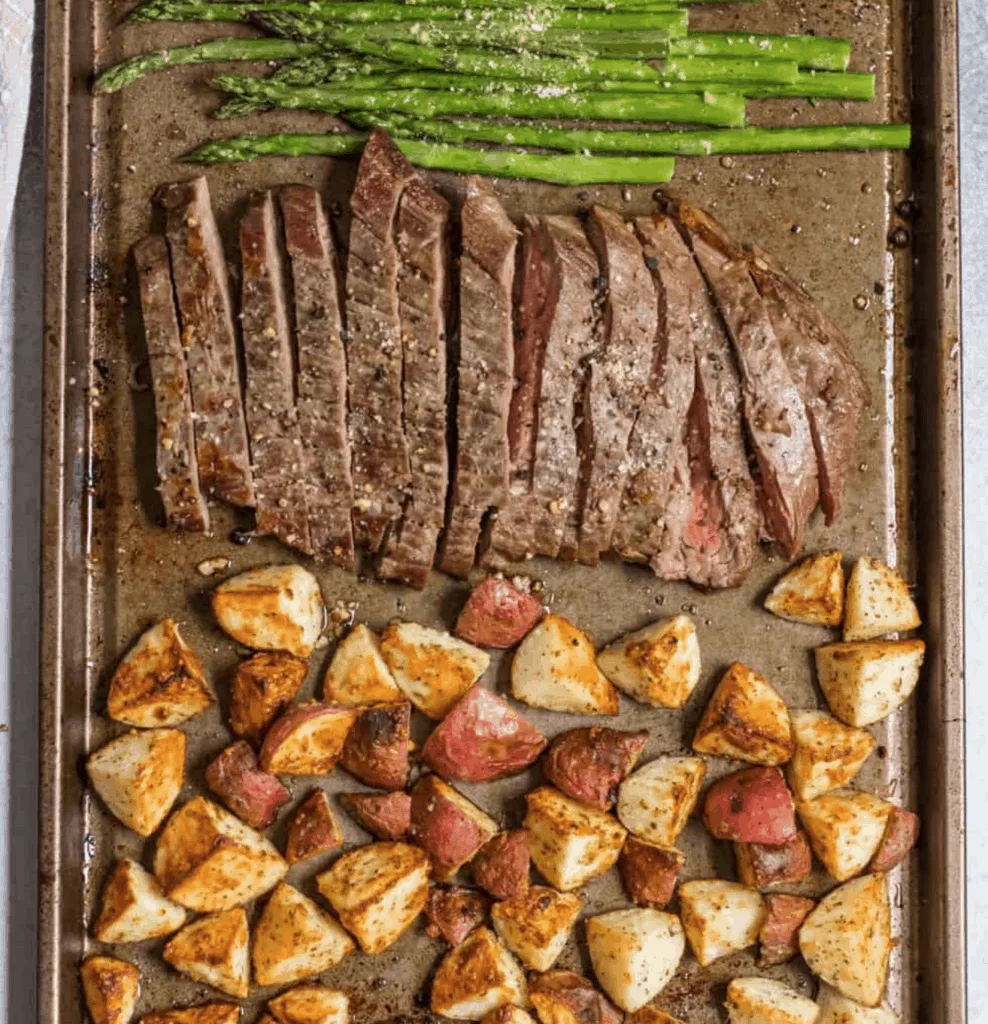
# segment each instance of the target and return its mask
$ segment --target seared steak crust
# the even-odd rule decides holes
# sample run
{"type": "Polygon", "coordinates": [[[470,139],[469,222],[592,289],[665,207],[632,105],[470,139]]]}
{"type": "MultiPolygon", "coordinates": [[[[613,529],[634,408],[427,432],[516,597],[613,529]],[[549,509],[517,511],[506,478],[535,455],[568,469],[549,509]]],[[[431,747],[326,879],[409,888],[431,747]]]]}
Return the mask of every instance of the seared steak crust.
{"type": "Polygon", "coordinates": [[[298,422],[302,447],[303,481],[313,552],[317,558],[350,570],[355,563],[351,519],[353,495],[347,427],[347,379],[337,256],[319,194],[308,186],[290,185],[281,189],[279,194],[287,253],[290,261],[293,288],[298,361],[298,422]]]}

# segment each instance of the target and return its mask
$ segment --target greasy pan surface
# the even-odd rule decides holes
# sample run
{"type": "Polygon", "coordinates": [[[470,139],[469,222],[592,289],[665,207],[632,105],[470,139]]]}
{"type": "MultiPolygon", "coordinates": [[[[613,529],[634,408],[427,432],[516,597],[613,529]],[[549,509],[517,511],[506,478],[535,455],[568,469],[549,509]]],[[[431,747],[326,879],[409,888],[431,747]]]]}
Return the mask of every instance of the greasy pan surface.
{"type": "MultiPolygon", "coordinates": [[[[872,105],[778,101],[752,106],[759,123],[787,124],[797,108],[803,121],[914,119],[914,157],[876,153],[679,160],[674,189],[714,212],[740,241],[756,242],[780,259],[847,333],[873,396],[844,516],[828,531],[815,513],[806,545],[894,558],[918,584],[930,650],[920,695],[876,731],[885,754],[869,762],[860,785],[921,811],[925,831],[920,851],[893,880],[896,949],[888,996],[904,1021],[955,1024],[963,1019],[963,864],[960,498],[953,3],[927,0],[908,13],[905,1],[809,3],[767,0],[693,15],[699,25],[850,36],[857,69],[877,72],[879,99],[872,105]],[[889,234],[900,225],[910,234],[911,248],[890,246],[889,234]],[[900,205],[912,197],[918,216],[900,205]]],[[[217,101],[196,67],[149,77],[121,95],[93,102],[86,91],[91,70],[151,46],[224,33],[223,26],[135,26],[114,30],[127,7],[105,0],[63,0],[48,7],[48,180],[45,444],[41,1021],[65,1024],[83,1019],[76,977],[97,895],[112,859],[142,849],[83,789],[82,756],[113,732],[102,714],[109,669],[141,628],[163,614],[175,615],[218,686],[219,706],[191,722],[188,796],[202,785],[202,768],[228,740],[223,721],[225,682],[240,652],[214,626],[204,597],[213,584],[194,568],[207,557],[229,555],[235,570],[288,557],[273,541],[234,547],[225,540],[236,519],[217,509],[212,537],[174,536],[159,529],[153,474],[153,406],[138,365],[145,357],[128,251],[150,225],[149,197],[157,184],[193,173],[174,160],[201,142],[244,129],[205,120],[217,101]]],[[[622,698],[620,725],[652,731],[644,757],[685,750],[700,711],[724,665],[738,658],[763,671],[793,707],[818,704],[808,648],[824,639],[822,631],[780,622],[759,609],[759,600],[783,563],[764,553],[741,589],[709,595],[654,579],[645,570],[609,562],[595,570],[536,561],[532,567],[556,609],[591,631],[600,644],[653,618],[687,610],[697,623],[704,662],[702,681],[683,714],[646,709],[622,698]]],[[[442,948],[417,926],[378,958],[350,957],[326,978],[351,993],[355,1024],[426,1012],[416,999],[442,948]]],[[[236,222],[250,188],[300,180],[323,189],[343,231],[354,163],[311,159],[266,161],[208,171],[214,205],[232,258],[236,222]]],[[[321,570],[327,605],[357,603],[356,617],[380,629],[395,615],[450,628],[467,588],[436,574],[423,594],[321,570]]],[[[724,984],[753,968],[753,950],[700,971],[690,957],[658,1004],[692,1024],[721,1021],[724,984]]],[[[496,186],[510,213],[583,210],[600,200],[631,216],[655,208],[651,189],[569,189],[501,182],[496,186]]],[[[126,948],[145,976],[140,1012],[216,998],[162,965],[159,942],[126,948]]],[[[732,874],[727,845],[716,851],[694,820],[682,837],[689,877],[732,874]]],[[[464,789],[489,811],[515,823],[534,772],[498,784],[464,789]]],[[[615,871],[585,889],[590,914],[624,905],[615,871]]],[[[326,120],[307,115],[264,115],[249,123],[252,130],[320,128],[326,120]]],[[[525,712],[548,735],[582,723],[568,716],[525,712]]],[[[588,968],[580,930],[558,966],[588,968]]],[[[807,989],[806,970],[790,964],[771,973],[807,989]]],[[[315,652],[305,693],[311,693],[332,647],[315,652]]],[[[340,771],[321,783],[332,793],[357,786],[340,771]]],[[[454,202],[463,184],[453,176],[432,176],[454,202]]],[[[507,661],[496,659],[487,680],[505,686],[507,661]]],[[[301,865],[289,877],[304,889],[316,866],[301,865]]],[[[351,843],[365,838],[340,814],[351,843]]],[[[312,786],[294,779],[293,795],[300,800],[312,786]]]]}

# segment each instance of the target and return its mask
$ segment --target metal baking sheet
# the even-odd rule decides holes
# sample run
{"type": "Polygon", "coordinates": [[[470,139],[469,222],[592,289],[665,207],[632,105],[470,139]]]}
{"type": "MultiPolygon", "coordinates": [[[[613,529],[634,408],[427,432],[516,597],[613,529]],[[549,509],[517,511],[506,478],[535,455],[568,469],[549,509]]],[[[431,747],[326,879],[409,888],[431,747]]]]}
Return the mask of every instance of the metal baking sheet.
{"type": "MultiPolygon", "coordinates": [[[[913,119],[913,154],[812,154],[679,160],[673,188],[715,212],[740,240],[756,242],[781,259],[849,336],[872,393],[857,467],[842,520],[829,531],[815,515],[807,548],[838,546],[850,557],[869,552],[895,560],[917,584],[930,648],[920,692],[906,709],[876,729],[882,748],[861,777],[861,785],[919,809],[925,826],[921,847],[892,881],[897,936],[888,998],[906,1023],[957,1024],[964,1019],[963,726],[961,496],[954,0],[803,3],[799,0],[768,0],[758,5],[713,6],[693,16],[699,26],[835,34],[853,39],[853,69],[875,71],[880,87],[873,105],[775,101],[750,107],[757,122],[773,124],[913,119]],[[888,243],[899,226],[910,235],[906,248],[888,243]]],[[[155,521],[152,400],[142,383],[143,343],[128,260],[129,247],[151,226],[150,195],[157,184],[193,173],[176,158],[207,139],[242,130],[205,117],[217,102],[200,67],[147,78],[121,95],[93,101],[87,89],[94,69],[143,49],[223,34],[224,26],[117,26],[128,6],[107,0],[55,0],[47,11],[48,162],[46,243],[45,408],[40,1000],[42,1024],[73,1024],[83,1018],[76,968],[94,944],[86,935],[101,884],[114,857],[150,855],[84,792],[82,758],[115,730],[101,714],[109,669],[142,627],[163,614],[177,617],[217,686],[219,707],[191,722],[188,795],[201,787],[204,764],[227,742],[222,716],[227,677],[240,652],[214,627],[204,595],[217,581],[197,574],[196,564],[218,555],[230,556],[233,571],[291,556],[273,542],[227,543],[235,517],[218,509],[212,537],[168,535],[155,521]]],[[[809,654],[822,632],[780,622],[759,609],[759,599],[784,563],[765,553],[742,588],[712,595],[656,580],[645,570],[610,563],[594,569],[535,561],[530,567],[555,609],[591,631],[599,643],[653,618],[686,610],[698,624],[704,667],[701,685],[683,713],[645,709],[622,698],[620,725],[652,730],[646,757],[685,750],[700,710],[725,664],[739,658],[764,672],[793,706],[818,704],[809,654]]],[[[351,957],[325,978],[353,995],[354,1024],[427,1014],[419,994],[442,948],[418,926],[378,958],[351,957]]],[[[233,227],[249,189],[299,180],[322,188],[344,233],[354,162],[303,158],[208,170],[214,202],[234,266],[233,227]]],[[[326,603],[356,604],[356,617],[380,628],[395,615],[449,628],[467,589],[437,574],[423,594],[320,570],[326,603]]],[[[693,1024],[720,1022],[725,982],[753,967],[750,950],[701,972],[690,957],[657,1004],[693,1024]]],[[[584,210],[598,200],[631,215],[655,208],[650,188],[583,190],[497,182],[510,213],[584,210]]],[[[218,997],[164,967],[158,942],[125,948],[144,974],[140,1012],[218,997]]],[[[727,845],[715,848],[693,821],[684,835],[688,878],[732,872],[727,845]]],[[[465,787],[484,807],[513,824],[534,772],[491,787],[465,787]]],[[[588,914],[624,902],[613,871],[585,889],[588,914]]],[[[250,130],[318,129],[324,117],[272,114],[251,119],[250,130]]],[[[354,785],[340,771],[326,779],[291,783],[299,800],[316,784],[333,793],[354,785]]],[[[580,723],[576,717],[529,713],[549,735],[580,723]]],[[[560,965],[587,968],[579,928],[560,965]]],[[[791,965],[770,972],[811,992],[806,969],[791,965]]],[[[332,645],[315,653],[306,692],[313,692],[332,645]]],[[[462,189],[454,175],[430,177],[455,202],[462,189]]],[[[307,892],[317,866],[302,866],[289,876],[307,892]]],[[[488,683],[504,687],[507,661],[496,658],[488,683]]],[[[245,1019],[254,1020],[260,999],[252,996],[245,1019]]]]}

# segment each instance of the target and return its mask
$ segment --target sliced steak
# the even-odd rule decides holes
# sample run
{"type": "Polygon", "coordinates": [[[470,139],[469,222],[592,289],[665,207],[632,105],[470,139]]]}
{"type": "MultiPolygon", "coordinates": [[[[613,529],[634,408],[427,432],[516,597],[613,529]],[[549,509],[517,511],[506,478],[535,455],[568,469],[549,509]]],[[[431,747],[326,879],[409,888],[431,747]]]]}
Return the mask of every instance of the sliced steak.
{"type": "Polygon", "coordinates": [[[577,560],[595,566],[602,552],[609,550],[629,468],[629,440],[651,378],[656,344],[658,315],[656,288],[634,229],[615,212],[595,205],[586,228],[608,283],[603,325],[604,345],[602,353],[591,362],[582,428],[586,456],[583,471],[585,491],[581,507],[577,560]]]}
{"type": "Polygon", "coordinates": [[[734,347],[740,371],[746,424],[759,469],[764,517],[770,533],[787,559],[793,557],[802,547],[806,523],[819,498],[816,458],[806,409],[785,360],[767,310],[750,275],[748,259],[711,216],[685,203],[680,203],[679,218],[689,233],[694,253],[715,298],[734,347]]]}
{"type": "Polygon", "coordinates": [[[319,193],[304,185],[289,185],[280,190],[280,203],[293,286],[297,348],[298,427],[302,444],[303,482],[313,552],[317,558],[350,570],[355,563],[351,518],[353,494],[347,426],[347,379],[338,260],[319,193]]]}
{"type": "Polygon", "coordinates": [[[404,365],[403,386],[404,415],[411,479],[402,519],[389,536],[377,573],[380,579],[399,580],[419,589],[424,588],[434,561],[439,533],[443,525],[448,482],[446,321],[448,308],[449,204],[437,192],[420,182],[412,182],[403,194],[398,212],[397,237],[400,260],[398,283],[399,308],[404,365]]]}
{"type": "Polygon", "coordinates": [[[200,478],[207,493],[235,505],[251,507],[255,501],[236,341],[230,297],[227,265],[212,210],[205,177],[160,187],[155,198],[167,211],[166,229],[195,417],[196,445],[200,478]]]}
{"type": "Polygon", "coordinates": [[[692,503],[691,482],[686,426],[696,386],[696,374],[692,319],[695,307],[706,295],[705,286],[690,252],[674,224],[664,216],[638,218],[634,226],[655,282],[657,298],[657,333],[650,381],[631,435],[628,473],[612,541],[613,549],[625,560],[650,563],[657,575],[671,580],[687,577],[684,534],[692,503]]]}
{"type": "Polygon", "coordinates": [[[240,224],[240,244],[242,264],[242,326],[247,373],[246,410],[255,475],[257,530],[274,536],[287,545],[311,554],[312,548],[305,491],[302,450],[295,402],[292,342],[287,316],[284,273],[272,192],[266,191],[253,194],[240,224]]]}
{"type": "Polygon", "coordinates": [[[175,306],[168,248],[164,237],[151,235],[134,245],[133,254],[138,276],[142,313],[154,396],[157,439],[156,464],[159,483],[158,488],[164,507],[167,524],[175,529],[201,532],[209,530],[209,514],[199,483],[192,409],[187,367],[175,306]]]}
{"type": "Polygon", "coordinates": [[[411,478],[408,446],[404,432],[402,384],[403,364],[398,295],[398,253],[393,233],[401,194],[418,175],[385,132],[377,130],[372,133],[361,158],[351,204],[352,215],[346,281],[348,345],[347,351],[352,469],[354,489],[353,526],[355,543],[377,553],[389,526],[401,516],[406,490],[411,478]]]}
{"type": "Polygon", "coordinates": [[[461,212],[461,236],[457,426],[457,452],[451,500],[439,568],[448,574],[466,579],[474,565],[484,517],[490,509],[503,505],[508,496],[510,456],[508,424],[514,378],[513,290],[518,232],[482,178],[472,177],[467,181],[467,197],[461,212]]]}
{"type": "Polygon", "coordinates": [[[845,482],[856,457],[862,411],[869,402],[868,391],[844,334],[820,312],[796,282],[763,251],[752,250],[750,270],[765,304],[788,367],[805,405],[816,453],[821,503],[828,525],[838,516],[842,506],[845,482]]]}

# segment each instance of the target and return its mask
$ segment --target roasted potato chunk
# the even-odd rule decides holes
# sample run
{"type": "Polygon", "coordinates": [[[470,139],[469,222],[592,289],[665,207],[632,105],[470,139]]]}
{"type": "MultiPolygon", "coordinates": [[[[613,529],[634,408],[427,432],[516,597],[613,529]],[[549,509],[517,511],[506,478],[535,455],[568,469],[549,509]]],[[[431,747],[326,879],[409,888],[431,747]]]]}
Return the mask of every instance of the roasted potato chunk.
{"type": "Polygon", "coordinates": [[[755,888],[776,884],[795,884],[808,878],[812,871],[812,855],[809,842],[804,832],[797,830],[796,839],[778,846],[750,843],[734,843],[739,878],[743,884],[755,888]]]}
{"type": "Polygon", "coordinates": [[[430,855],[433,875],[439,882],[450,878],[480,850],[498,831],[498,826],[490,817],[436,775],[430,774],[420,779],[411,790],[411,819],[410,838],[430,855]]]}
{"type": "Polygon", "coordinates": [[[511,668],[512,693],[515,698],[532,706],[560,712],[589,715],[616,715],[618,711],[617,690],[597,666],[593,644],[588,635],[563,618],[551,614],[546,616],[528,635],[515,653],[511,668]]]}
{"type": "Polygon", "coordinates": [[[844,575],[841,552],[828,551],[810,555],[786,572],[777,582],[764,602],[765,608],[779,617],[789,621],[818,626],[840,627],[844,612],[844,575]]]}
{"type": "Polygon", "coordinates": [[[899,572],[875,558],[860,557],[852,568],[847,588],[843,640],[848,641],[868,641],[890,633],[905,632],[919,627],[922,622],[908,585],[899,572]]]}
{"type": "Polygon", "coordinates": [[[685,615],[678,615],[670,619],[662,620],[622,637],[606,647],[598,656],[599,667],[611,682],[621,691],[638,701],[655,707],[680,708],[685,704],[699,680],[701,668],[700,650],[694,623],[685,615]]]}
{"type": "Polygon", "coordinates": [[[889,959],[892,947],[890,909],[885,874],[877,873],[856,878],[827,894],[807,917],[799,933],[800,951],[811,971],[841,994],[869,1007],[877,1007],[881,1002],[887,980],[889,959]]]}
{"type": "Polygon", "coordinates": [[[840,790],[800,804],[798,808],[801,821],[808,835],[813,851],[832,877],[843,882],[864,871],[877,852],[884,836],[893,805],[869,793],[840,790]]]}
{"type": "Polygon", "coordinates": [[[726,1006],[731,1024],[814,1024],[820,1010],[814,1002],[783,983],[765,978],[748,977],[733,979],[728,985],[726,1006]]]}
{"type": "Polygon", "coordinates": [[[340,849],[344,843],[342,833],[332,813],[328,797],[323,790],[318,789],[313,791],[299,807],[289,826],[285,854],[287,862],[293,865],[318,855],[340,849]]]}
{"type": "Polygon", "coordinates": [[[684,1024],[684,1022],[653,1006],[648,1005],[639,1009],[632,1017],[628,1018],[629,1024],[684,1024]]]}
{"type": "Polygon", "coordinates": [[[536,1024],[533,1019],[523,1008],[510,1004],[506,1004],[488,1013],[483,1019],[482,1024],[536,1024]]]}
{"type": "Polygon", "coordinates": [[[885,831],[878,848],[868,866],[868,872],[888,872],[901,863],[916,843],[919,835],[920,821],[916,814],[894,806],[890,810],[885,831]]]}
{"type": "Polygon", "coordinates": [[[356,624],[350,632],[340,641],[323,681],[323,699],[327,702],[349,707],[382,702],[394,702],[402,699],[402,693],[394,679],[382,653],[380,638],[364,624],[356,624]]]}
{"type": "Polygon", "coordinates": [[[588,947],[595,974],[605,992],[621,1010],[633,1012],[645,1005],[665,987],[675,974],[685,948],[684,932],[678,916],[657,910],[640,908],[615,911],[590,918],[586,925],[588,947]]]}
{"type": "Polygon", "coordinates": [[[528,832],[524,829],[516,829],[511,831],[499,833],[482,848],[471,861],[470,866],[474,882],[497,900],[510,900],[522,893],[529,885],[530,852],[528,832]]]}
{"type": "Polygon", "coordinates": [[[526,983],[524,973],[505,948],[488,928],[480,927],[471,932],[463,942],[452,949],[440,963],[433,981],[431,991],[431,1008],[433,1012],[448,1017],[469,1020],[481,1020],[492,1011],[506,1004],[524,1005],[526,1001],[526,983]]]}
{"type": "Polygon", "coordinates": [[[616,863],[626,836],[624,828],[609,814],[580,804],[551,787],[542,786],[526,795],[527,812],[523,823],[528,832],[532,861],[545,878],[560,891],[571,891],[605,872],[616,863]]]}
{"type": "Polygon", "coordinates": [[[305,661],[284,652],[260,652],[240,662],[231,681],[229,718],[230,728],[234,733],[250,742],[255,748],[259,747],[267,730],[274,720],[287,708],[297,695],[305,679],[308,667],[305,661]]]}
{"type": "Polygon", "coordinates": [[[822,984],[816,999],[821,1012],[815,1024],[897,1024],[899,1018],[884,1004],[875,1008],[868,1008],[842,995],[826,984],[822,984]]]}
{"type": "Polygon", "coordinates": [[[759,967],[775,966],[793,959],[799,953],[798,934],[803,922],[815,905],[815,901],[804,897],[782,894],[769,894],[764,897],[766,914],[759,933],[760,952],[758,962],[759,967]]]}
{"type": "Polygon", "coordinates": [[[733,772],[715,782],[707,792],[703,810],[703,822],[715,838],[744,843],[756,843],[771,846],[781,846],[794,840],[797,835],[794,804],[782,773],[778,768],[755,767],[733,772]]]}
{"type": "Polygon", "coordinates": [[[685,856],[679,850],[659,846],[632,835],[628,835],[617,863],[624,887],[633,902],[640,906],[663,910],[671,900],[678,876],[685,862],[685,856]]]}
{"type": "Polygon", "coordinates": [[[297,564],[267,566],[250,569],[221,583],[212,593],[212,608],[219,625],[235,640],[247,647],[257,650],[286,651],[300,658],[309,657],[322,630],[325,610],[318,582],[314,575],[297,564]]]}
{"type": "Polygon", "coordinates": [[[393,703],[374,704],[359,710],[356,720],[347,732],[339,764],[359,781],[382,789],[402,789],[407,781],[409,766],[411,704],[404,699],[393,703]]]}
{"type": "Polygon", "coordinates": [[[84,961],[80,969],[80,975],[86,1006],[94,1024],[129,1024],[136,1008],[140,990],[140,973],[137,967],[127,962],[108,956],[91,956],[84,961]]]}
{"type": "Polygon", "coordinates": [[[318,890],[330,903],[343,925],[356,939],[365,953],[376,954],[391,946],[410,926],[425,907],[428,895],[429,861],[427,854],[416,847],[401,843],[375,843],[343,853],[328,870],[317,877],[318,890]]]}
{"type": "Polygon", "coordinates": [[[160,886],[173,901],[200,913],[221,911],[245,903],[270,890],[283,878],[289,867],[271,843],[231,814],[204,797],[195,797],[177,810],[167,822],[158,840],[154,858],[154,874],[160,886]]]}
{"type": "Polygon", "coordinates": [[[832,790],[846,785],[856,777],[865,762],[877,746],[877,740],[867,732],[844,724],[822,710],[794,711],[791,716],[795,747],[792,759],[786,767],[787,778],[797,799],[801,801],[811,800],[832,790]]]}
{"type": "Polygon", "coordinates": [[[618,787],[637,762],[648,740],[648,730],[631,732],[603,727],[590,727],[567,731],[554,739],[543,764],[543,772],[547,780],[564,793],[580,802],[605,810],[611,809],[616,799],[618,787]]]}
{"type": "Polygon", "coordinates": [[[386,794],[366,793],[341,795],[340,800],[346,810],[359,825],[380,840],[393,841],[404,839],[408,834],[411,823],[411,797],[405,792],[392,792],[386,794]]]}
{"type": "Polygon", "coordinates": [[[261,767],[270,772],[295,775],[325,775],[330,773],[342,754],[346,738],[357,716],[353,709],[311,701],[293,707],[274,722],[265,735],[259,758],[261,767]]]}
{"type": "Polygon", "coordinates": [[[91,784],[104,803],[117,819],[143,837],[147,837],[157,830],[180,793],[185,778],[185,734],[177,729],[150,729],[142,731],[133,730],[110,741],[89,756],[86,767],[91,784]]]}
{"type": "Polygon", "coordinates": [[[287,884],[281,882],[274,891],[265,906],[255,928],[252,946],[252,961],[255,980],[261,985],[280,985],[317,975],[333,967],[354,950],[354,943],[346,931],[314,902],[287,884]]]}
{"type": "Polygon", "coordinates": [[[164,960],[181,973],[235,998],[244,999],[248,996],[250,979],[249,932],[246,912],[240,907],[194,920],[174,936],[165,947],[162,954],[164,960]]]}
{"type": "Polygon", "coordinates": [[[536,598],[505,578],[488,577],[475,586],[457,620],[455,631],[457,636],[480,647],[507,649],[520,643],[544,615],[544,608],[536,598]]]}
{"type": "Polygon", "coordinates": [[[153,728],[178,725],[198,714],[214,703],[215,699],[198,658],[184,642],[173,619],[167,618],[160,621],[146,631],[121,661],[111,679],[107,701],[107,712],[110,718],[140,728],[153,728]]]}
{"type": "Polygon", "coordinates": [[[381,650],[399,688],[416,707],[430,718],[441,720],[487,670],[491,659],[485,652],[449,634],[411,622],[397,622],[389,625],[382,636],[381,650]]]}
{"type": "Polygon", "coordinates": [[[622,824],[632,833],[643,839],[661,846],[672,847],[696,805],[705,772],[705,764],[701,759],[692,757],[663,757],[646,764],[623,781],[619,790],[617,813],[622,824]]]}
{"type": "Polygon", "coordinates": [[[740,663],[736,662],[730,666],[718,685],[705,710],[694,736],[693,749],[700,753],[733,758],[751,763],[775,766],[788,762],[793,753],[793,738],[788,710],[782,698],[760,674],[740,663]]]}
{"type": "Polygon", "coordinates": [[[504,945],[529,969],[539,971],[549,970],[558,958],[564,948],[582,908],[581,900],[577,896],[558,892],[548,887],[534,885],[511,899],[495,904],[490,914],[494,928],[504,945]]]}
{"type": "Polygon", "coordinates": [[[621,1024],[623,1016],[617,1008],[585,978],[574,972],[562,970],[552,970],[533,978],[529,994],[532,1003],[542,1024],[586,1024],[592,1022],[603,1024],[621,1024]]]}
{"type": "Polygon", "coordinates": [[[240,1018],[240,1008],[237,1004],[223,1003],[209,1003],[189,1008],[153,1012],[141,1018],[139,1024],[237,1024],[240,1018]]]}
{"type": "Polygon", "coordinates": [[[925,644],[920,640],[885,641],[876,640],[846,643],[833,643],[816,648],[815,657],[818,680],[833,714],[848,726],[864,727],[880,721],[906,702],[916,688],[925,654],[925,644]]]}
{"type": "Polygon", "coordinates": [[[699,964],[705,967],[723,957],[752,945],[756,942],[766,913],[762,897],[758,891],[736,883],[715,879],[689,881],[682,884],[679,889],[682,923],[691,948],[699,964]]]}
{"type": "Polygon", "coordinates": [[[270,1000],[267,1008],[277,1024],[348,1024],[349,1016],[349,1000],[344,992],[334,990],[321,985],[309,984],[297,986],[270,1000]]]}
{"type": "Polygon", "coordinates": [[[186,910],[165,897],[154,878],[133,860],[123,859],[117,861],[104,887],[99,915],[93,933],[99,941],[109,943],[127,943],[165,936],[179,929],[185,921],[186,910]]]}
{"type": "Polygon", "coordinates": [[[211,791],[216,794],[224,805],[252,828],[263,829],[269,826],[275,819],[278,809],[291,800],[291,795],[277,777],[259,769],[254,751],[246,741],[242,740],[223,750],[211,763],[206,770],[206,781],[211,791]]]}
{"type": "Polygon", "coordinates": [[[489,900],[483,895],[472,890],[458,887],[433,887],[430,891],[425,910],[428,925],[425,932],[432,937],[442,936],[450,945],[457,945],[465,939],[468,934],[485,920],[489,907],[489,900]]]}
{"type": "Polygon", "coordinates": [[[500,697],[478,684],[474,686],[461,698],[428,738],[422,750],[422,760],[445,779],[472,782],[487,782],[522,771],[537,759],[547,744],[544,736],[500,697]]]}

